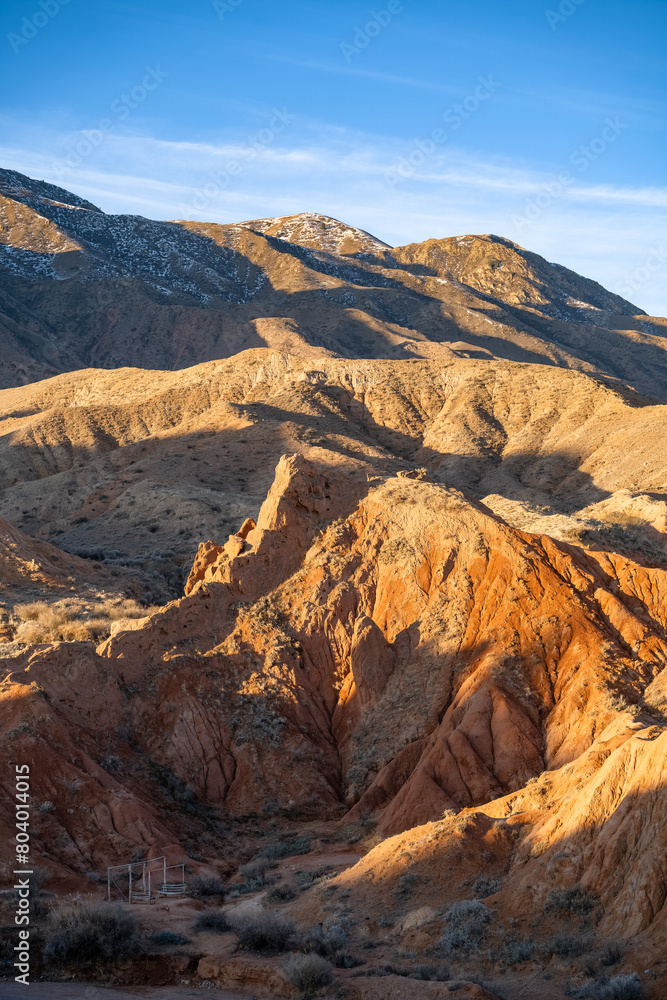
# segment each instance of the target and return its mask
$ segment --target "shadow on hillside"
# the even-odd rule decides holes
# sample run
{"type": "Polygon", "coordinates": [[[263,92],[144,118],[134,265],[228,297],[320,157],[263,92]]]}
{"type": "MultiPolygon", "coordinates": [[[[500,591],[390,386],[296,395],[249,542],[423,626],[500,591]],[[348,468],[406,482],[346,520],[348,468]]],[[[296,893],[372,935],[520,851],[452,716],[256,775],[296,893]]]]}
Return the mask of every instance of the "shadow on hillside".
{"type": "MultiPolygon", "coordinates": [[[[67,449],[41,446],[34,436],[12,444],[13,467],[24,473],[14,486],[5,485],[4,495],[16,509],[10,520],[27,533],[45,536],[70,552],[117,550],[119,558],[151,560],[158,550],[185,562],[193,558],[200,541],[224,542],[246,516],[255,517],[273,479],[273,471],[283,453],[293,450],[304,452],[324,470],[336,477],[337,457],[362,463],[371,475],[381,477],[424,466],[433,481],[479,499],[493,492],[526,503],[543,514],[569,514],[611,495],[580,470],[578,456],[562,450],[548,456],[526,452],[505,457],[499,448],[479,455],[449,453],[423,447],[422,438],[380,424],[346,386],[328,383],[304,388],[304,411],[298,412],[265,402],[244,401],[242,414],[253,423],[241,430],[204,428],[201,432],[179,433],[177,425],[166,439],[158,432],[123,446],[114,445],[114,436],[106,432],[102,442],[90,427],[91,445],[68,445],[67,449]],[[178,520],[166,501],[152,513],[137,493],[137,504],[115,503],[119,496],[129,501],[143,483],[157,491],[190,492],[197,511],[178,520]],[[82,506],[73,506],[69,514],[56,514],[47,492],[65,488],[80,493],[82,506]],[[215,500],[221,496],[231,497],[236,507],[247,506],[236,525],[215,500]],[[43,482],[42,499],[24,491],[20,483],[43,482]],[[380,453],[369,453],[370,445],[380,453]]],[[[611,550],[626,551],[610,537],[604,542],[611,550]]],[[[357,496],[365,494],[360,472],[357,496]]]]}
{"type": "MultiPolygon", "coordinates": [[[[518,330],[515,340],[467,329],[454,321],[441,301],[386,274],[364,268],[364,263],[423,276],[436,272],[424,265],[389,263],[392,257],[360,254],[341,257],[304,248],[258,233],[276,255],[298,259],[307,270],[338,278],[349,286],[289,292],[272,287],[261,267],[234,248],[172,222],[162,223],[132,216],[108,216],[63,206],[45,206],[45,211],[67,235],[87,243],[90,268],[105,267],[104,281],[119,284],[112,312],[99,299],[99,280],[83,280],[85,275],[55,282],[37,274],[33,281],[6,274],[11,299],[44,314],[44,324],[66,370],[95,365],[112,368],[118,364],[179,369],[204,361],[228,357],[246,348],[267,346],[252,321],[266,317],[293,321],[308,342],[345,357],[413,357],[387,338],[387,331],[375,330],[351,311],[356,306],[380,324],[392,324],[392,338],[403,329],[410,343],[416,330],[435,343],[469,342],[472,353],[487,351],[502,360],[554,365],[552,360],[520,339],[522,333],[553,343],[624,380],[647,386],[649,391],[664,396],[667,379],[667,360],[662,350],[640,340],[631,344],[614,329],[583,324],[578,314],[562,321],[520,306],[510,306],[467,285],[458,285],[454,301],[473,316],[472,326],[495,321],[518,330]],[[475,322],[472,295],[484,307],[475,322]],[[570,348],[568,329],[577,330],[570,348]],[[183,336],[185,324],[195,336],[183,336]]],[[[644,324],[631,317],[625,325],[642,333],[644,324]]],[[[20,254],[44,261],[51,256],[25,250],[20,254]]],[[[34,349],[26,339],[25,350],[31,357],[34,349]]]]}
{"type": "MultiPolygon", "coordinates": [[[[463,899],[486,915],[481,934],[468,933],[463,907],[458,910],[460,925],[453,919],[427,927],[425,956],[455,964],[457,978],[474,978],[500,997],[546,996],[541,980],[551,980],[549,996],[664,998],[663,932],[667,893],[655,874],[663,865],[664,837],[660,818],[667,808],[665,785],[646,791],[630,786],[622,798],[611,776],[592,791],[595,805],[573,818],[562,795],[551,811],[549,795],[522,816],[487,816],[483,806],[440,823],[413,827],[393,843],[386,841],[346,873],[337,890],[345,890],[345,904],[353,914],[388,914],[399,930],[408,913],[428,913],[427,906],[442,916],[463,899]],[[616,792],[617,802],[605,812],[600,804],[616,792]],[[565,814],[565,820],[549,819],[549,812],[565,814]],[[632,973],[647,989],[632,986],[632,973]],[[615,979],[618,988],[604,986],[615,979]],[[547,844],[544,829],[552,831],[547,844]]],[[[418,935],[408,926],[393,938],[412,948],[416,938],[424,949],[424,930],[418,935]]],[[[580,788],[570,786],[568,800],[580,802],[580,788]]]]}

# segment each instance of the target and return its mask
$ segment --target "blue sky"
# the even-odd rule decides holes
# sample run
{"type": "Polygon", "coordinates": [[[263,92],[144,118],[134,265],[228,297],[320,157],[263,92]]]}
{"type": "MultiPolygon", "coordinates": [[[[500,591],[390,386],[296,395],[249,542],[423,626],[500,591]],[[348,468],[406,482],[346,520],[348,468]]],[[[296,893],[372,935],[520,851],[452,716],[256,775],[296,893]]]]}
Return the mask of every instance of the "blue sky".
{"type": "Polygon", "coordinates": [[[514,0],[508,3],[437,0],[302,2],[295,0],[146,0],[139,4],[99,0],[4,0],[0,14],[0,163],[81,193],[109,212],[126,212],[156,218],[192,218],[223,222],[308,211],[321,211],[367,229],[393,245],[478,231],[498,233],[604,283],[655,315],[667,315],[667,204],[664,53],[667,47],[667,0],[514,0]]]}

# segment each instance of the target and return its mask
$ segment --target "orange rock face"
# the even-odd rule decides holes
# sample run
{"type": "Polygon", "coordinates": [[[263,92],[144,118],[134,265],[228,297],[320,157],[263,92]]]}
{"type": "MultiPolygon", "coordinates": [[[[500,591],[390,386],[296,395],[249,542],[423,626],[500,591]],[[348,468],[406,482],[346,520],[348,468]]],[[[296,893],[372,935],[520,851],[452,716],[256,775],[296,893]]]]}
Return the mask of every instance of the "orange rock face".
{"type": "MultiPolygon", "coordinates": [[[[92,762],[103,758],[101,733],[118,750],[118,731],[132,732],[121,749],[131,756],[139,749],[206,800],[234,813],[263,809],[269,800],[283,807],[336,811],[355,802],[353,815],[379,810],[381,830],[392,833],[436,819],[447,809],[478,806],[522,788],[531,777],[579,759],[622,710],[659,691],[667,652],[663,625],[666,571],[516,531],[481,505],[439,485],[403,478],[369,485],[366,497],[356,498],[346,483],[333,484],[305,459],[285,457],[255,526],[249,521],[227,546],[202,545],[187,586],[189,596],[116,633],[97,650],[65,644],[10,653],[3,705],[10,718],[40,716],[39,736],[19,731],[12,738],[36,752],[50,726],[66,731],[91,758],[52,768],[81,772],[89,802],[124,783],[92,762]]],[[[91,805],[91,829],[109,830],[98,805],[91,805]]],[[[56,804],[60,797],[51,774],[41,795],[56,804]]],[[[135,840],[133,821],[122,826],[123,851],[135,840]]],[[[146,819],[146,838],[162,837],[146,819]]]]}
{"type": "MultiPolygon", "coordinates": [[[[397,910],[397,887],[406,870],[418,880],[409,912],[468,898],[475,878],[491,876],[499,913],[517,915],[512,934],[559,925],[565,915],[550,903],[555,890],[585,894],[600,936],[631,941],[639,960],[651,964],[667,933],[666,815],[667,570],[612,553],[595,552],[513,528],[482,504],[441,485],[405,476],[369,483],[333,481],[302,456],[284,456],[262,510],[223,546],[202,544],[187,585],[187,596],[138,621],[122,624],[103,645],[64,643],[39,647],[6,646],[0,706],[0,734],[6,756],[32,764],[35,800],[49,804],[34,826],[34,842],[60,872],[84,872],[124,860],[138,849],[154,855],[188,842],[186,814],[214,808],[228,818],[284,810],[305,819],[353,822],[372,813],[386,840],[336,880],[356,913],[397,910]]],[[[315,892],[295,910],[323,919],[329,905],[315,892]]],[[[406,917],[404,938],[426,949],[429,935],[406,917]]],[[[3,805],[5,844],[11,835],[11,811],[3,805]]],[[[440,996],[434,983],[415,996],[440,996]]],[[[220,984],[233,986],[226,965],[220,984]]]]}

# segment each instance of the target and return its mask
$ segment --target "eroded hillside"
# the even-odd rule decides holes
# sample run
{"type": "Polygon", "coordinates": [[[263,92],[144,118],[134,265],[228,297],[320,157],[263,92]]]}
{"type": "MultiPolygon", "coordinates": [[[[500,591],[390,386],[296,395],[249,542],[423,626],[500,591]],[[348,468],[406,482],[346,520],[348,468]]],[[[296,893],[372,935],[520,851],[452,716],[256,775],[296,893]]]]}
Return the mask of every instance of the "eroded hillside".
{"type": "MultiPolygon", "coordinates": [[[[200,862],[215,866],[231,830],[248,817],[279,815],[311,827],[372,817],[385,840],[324,890],[315,888],[293,904],[294,912],[329,918],[344,910],[353,927],[392,909],[392,939],[423,950],[443,928],[443,907],[471,895],[468,887],[486,877],[490,902],[520,940],[550,904],[557,912],[544,931],[569,920],[567,907],[583,894],[588,931],[598,941],[617,934],[627,948],[662,970],[666,892],[654,873],[663,865],[664,763],[667,570],[645,558],[595,551],[513,528],[484,505],[417,472],[354,481],[297,456],[284,456],[256,521],[248,518],[224,545],[202,544],[182,598],[138,621],[121,624],[104,644],[75,643],[35,646],[4,644],[0,734],[8,754],[34,764],[34,796],[51,806],[36,816],[33,842],[60,874],[85,873],[140,852],[194,852],[200,862]],[[425,907],[433,912],[422,924],[406,918],[425,907]]],[[[2,819],[9,843],[9,814],[2,819]]]]}
{"type": "Polygon", "coordinates": [[[131,370],[75,372],[29,386],[0,392],[0,458],[5,476],[0,488],[0,515],[23,531],[99,561],[159,574],[154,587],[146,577],[147,600],[157,599],[166,585],[178,597],[200,540],[224,538],[247,516],[256,516],[282,453],[299,452],[333,475],[357,481],[424,466],[433,480],[484,500],[507,521],[530,530],[628,552],[639,548],[659,559],[663,552],[665,460],[662,439],[665,408],[614,383],[544,366],[462,360],[450,363],[320,360],[316,364],[284,353],[259,350],[173,374],[131,370]]]}
{"type": "Polygon", "coordinates": [[[394,249],[367,233],[317,213],[225,225],[191,222],[156,222],[137,216],[111,216],[64,190],[7,170],[0,172],[0,334],[3,346],[0,368],[1,386],[23,385],[62,372],[92,367],[113,369],[125,366],[174,370],[233,355],[248,348],[268,347],[307,357],[450,359],[464,357],[532,362],[610,375],[664,400],[667,396],[664,320],[647,318],[640,309],[592,282],[501,237],[490,235],[443,238],[394,249]]]}
{"type": "MultiPolygon", "coordinates": [[[[272,996],[294,995],[275,959],[252,958],[224,922],[242,913],[278,921],[279,910],[312,934],[291,939],[293,949],[333,958],[349,1000],[429,997],[663,1000],[667,986],[666,758],[667,724],[667,505],[665,325],[597,285],[498,236],[466,236],[392,248],[368,233],[317,213],[223,225],[110,216],[68,191],[0,170],[0,661],[0,749],[4,760],[31,764],[33,852],[57,892],[97,895],[105,866],[164,856],[195,874],[226,880],[227,906],[214,905],[222,940],[191,941],[159,975],[198,970],[191,983],[272,996]]],[[[10,768],[0,780],[0,866],[10,877],[14,809],[10,768]]],[[[168,931],[208,905],[200,900],[147,908],[153,930],[168,931]]]]}

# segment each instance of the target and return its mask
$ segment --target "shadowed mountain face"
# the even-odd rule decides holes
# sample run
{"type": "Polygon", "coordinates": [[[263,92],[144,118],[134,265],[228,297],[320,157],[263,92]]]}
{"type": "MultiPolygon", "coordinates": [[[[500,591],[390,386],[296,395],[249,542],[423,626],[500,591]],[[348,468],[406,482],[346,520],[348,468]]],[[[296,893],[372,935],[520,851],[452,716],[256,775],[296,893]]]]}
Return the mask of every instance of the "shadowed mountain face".
{"type": "Polygon", "coordinates": [[[125,365],[174,370],[205,361],[229,357],[250,347],[271,347],[308,357],[453,359],[459,356],[540,363],[611,375],[661,399],[667,398],[666,323],[646,317],[639,309],[591,281],[494,235],[445,238],[393,249],[363,231],[316,213],[224,225],[189,222],[155,222],[136,216],[110,216],[69,192],[11,171],[0,171],[0,386],[9,387],[85,367],[117,368],[125,365]]]}

